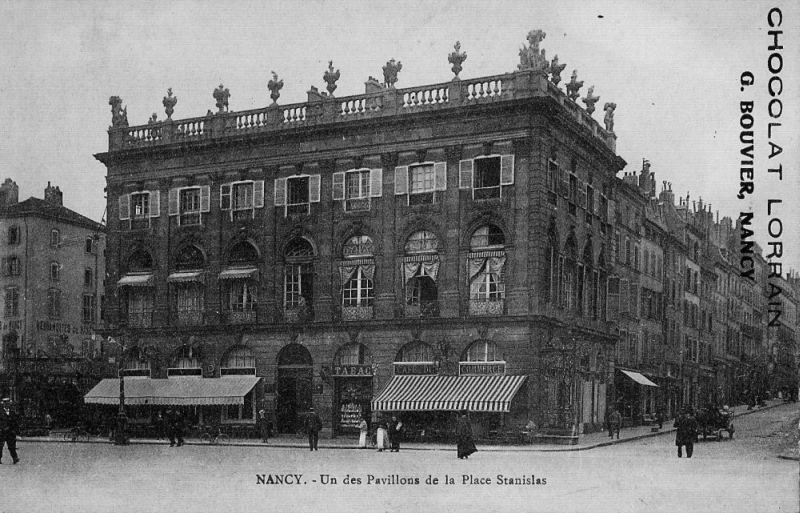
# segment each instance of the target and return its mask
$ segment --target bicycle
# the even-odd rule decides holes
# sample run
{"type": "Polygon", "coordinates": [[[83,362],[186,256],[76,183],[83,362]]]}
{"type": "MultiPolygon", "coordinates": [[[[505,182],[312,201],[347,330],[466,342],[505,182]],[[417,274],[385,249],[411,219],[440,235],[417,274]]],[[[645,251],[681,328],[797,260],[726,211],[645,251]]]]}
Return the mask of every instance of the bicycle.
{"type": "Polygon", "coordinates": [[[63,439],[66,441],[76,442],[79,441],[89,441],[90,435],[87,430],[81,427],[74,427],[67,431],[63,435],[63,439]]]}
{"type": "Polygon", "coordinates": [[[230,438],[228,434],[223,433],[219,427],[216,429],[216,433],[207,429],[200,435],[201,442],[205,442],[212,445],[221,444],[225,444],[230,442],[230,438]]]}

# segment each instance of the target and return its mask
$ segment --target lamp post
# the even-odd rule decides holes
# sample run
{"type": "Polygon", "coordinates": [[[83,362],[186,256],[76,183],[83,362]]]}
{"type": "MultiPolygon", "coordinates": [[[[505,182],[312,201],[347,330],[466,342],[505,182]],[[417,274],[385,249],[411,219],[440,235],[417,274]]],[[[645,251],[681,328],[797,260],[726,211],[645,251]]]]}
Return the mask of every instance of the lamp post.
{"type": "Polygon", "coordinates": [[[116,341],[109,336],[109,341],[119,346],[120,350],[120,356],[118,364],[119,388],[119,405],[116,419],[113,443],[115,445],[128,445],[129,441],[127,434],[127,428],[128,420],[125,411],[124,373],[124,361],[125,345],[116,341]]]}

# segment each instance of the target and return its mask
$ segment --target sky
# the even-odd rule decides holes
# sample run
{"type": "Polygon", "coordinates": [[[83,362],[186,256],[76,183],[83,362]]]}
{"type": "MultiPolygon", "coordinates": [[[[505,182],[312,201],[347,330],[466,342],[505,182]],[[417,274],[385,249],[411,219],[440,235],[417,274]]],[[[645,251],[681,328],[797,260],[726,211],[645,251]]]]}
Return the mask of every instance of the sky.
{"type": "MultiPolygon", "coordinates": [[[[643,158],[650,160],[660,191],[662,179],[671,182],[676,196],[700,198],[721,216],[737,217],[740,211],[752,209],[756,214],[757,239],[766,247],[767,198],[784,198],[779,214],[783,222],[784,264],[800,270],[799,146],[800,122],[800,44],[800,2],[772,0],[684,1],[451,1],[179,1],[161,2],[0,0],[0,119],[5,130],[0,140],[0,179],[11,178],[20,185],[20,198],[41,197],[48,180],[62,189],[66,206],[98,221],[104,216],[105,167],[92,156],[107,149],[107,130],[111,119],[108,96],[121,96],[131,125],[145,124],[153,112],[165,118],[161,100],[170,86],[179,99],[173,119],[203,115],[214,106],[213,89],[222,82],[231,92],[230,109],[238,112],[271,104],[267,84],[274,69],[284,81],[279,104],[302,102],[312,84],[324,91],[323,73],[330,59],[341,72],[336,96],[361,94],[368,76],[382,77],[381,67],[392,57],[402,62],[397,88],[449,81],[452,77],[447,57],[457,39],[468,54],[461,77],[465,79],[514,71],[519,62],[518,51],[530,29],[543,29],[547,35],[541,47],[567,65],[563,78],[577,68],[579,77],[600,96],[599,106],[608,101],[616,102],[615,124],[618,154],[627,161],[626,171],[639,171],[643,158]],[[785,150],[777,158],[767,161],[767,45],[767,12],[777,4],[783,11],[782,125],[772,137],[785,150]],[[737,200],[739,163],[739,100],[756,100],[756,194],[745,200],[737,200]],[[781,161],[785,170],[783,183],[766,173],[768,165],[781,161]],[[752,70],[756,83],[741,92],[738,78],[744,70],[752,70]]],[[[602,122],[602,108],[593,115],[602,122]]]]}

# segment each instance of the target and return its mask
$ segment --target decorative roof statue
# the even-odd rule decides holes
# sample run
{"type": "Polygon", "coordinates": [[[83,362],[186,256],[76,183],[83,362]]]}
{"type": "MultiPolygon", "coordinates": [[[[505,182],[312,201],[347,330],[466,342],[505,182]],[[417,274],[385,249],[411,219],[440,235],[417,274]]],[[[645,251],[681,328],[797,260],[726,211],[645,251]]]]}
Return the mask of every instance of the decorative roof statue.
{"type": "Polygon", "coordinates": [[[528,32],[527,39],[530,46],[527,47],[523,44],[519,52],[520,62],[517,69],[524,70],[542,70],[547,72],[549,68],[549,64],[545,56],[545,51],[539,49],[539,43],[546,37],[546,33],[539,29],[528,32]]]}
{"type": "Polygon", "coordinates": [[[578,90],[583,86],[584,82],[577,80],[577,70],[573,70],[570,82],[565,85],[568,95],[568,97],[575,102],[580,95],[578,90]]]}
{"type": "Polygon", "coordinates": [[[229,89],[225,88],[223,84],[221,84],[213,91],[213,96],[216,101],[216,105],[219,111],[219,112],[228,111],[230,94],[229,89]]]}
{"type": "Polygon", "coordinates": [[[158,123],[157,114],[158,113],[153,113],[149,119],[148,121],[148,125],[150,125],[158,123]]]}
{"type": "Polygon", "coordinates": [[[551,77],[551,82],[557,86],[561,79],[560,73],[565,69],[567,63],[559,64],[558,55],[555,55],[550,65],[551,77]]]}
{"type": "Polygon", "coordinates": [[[386,65],[382,67],[384,78],[384,82],[387,88],[393,88],[398,79],[398,74],[402,69],[402,63],[399,61],[395,61],[395,59],[390,59],[392,60],[387,61],[386,65]]]}
{"type": "Polygon", "coordinates": [[[599,96],[594,96],[594,86],[590,86],[586,94],[586,97],[582,98],[583,104],[584,102],[586,106],[586,110],[589,114],[593,113],[595,109],[595,105],[600,98],[599,96]]]}
{"type": "Polygon", "coordinates": [[[327,83],[327,89],[328,93],[332,96],[337,87],[336,82],[340,77],[340,72],[337,68],[335,71],[332,65],[332,61],[329,61],[329,65],[323,76],[324,81],[327,83]]]}
{"type": "Polygon", "coordinates": [[[454,51],[448,55],[448,62],[452,64],[451,69],[455,76],[454,79],[459,79],[459,74],[462,69],[462,64],[467,58],[466,52],[461,51],[461,46],[460,41],[456,41],[454,45],[454,51]]]}
{"type": "Polygon", "coordinates": [[[174,108],[177,103],[178,97],[173,95],[172,87],[169,87],[167,92],[167,96],[163,97],[162,103],[165,108],[165,112],[167,115],[167,117],[170,121],[172,115],[174,111],[174,108]]]}
{"type": "Polygon", "coordinates": [[[111,107],[112,117],[112,127],[116,128],[121,127],[128,127],[127,114],[127,107],[122,108],[122,99],[117,96],[110,96],[108,103],[111,107]]]}
{"type": "Polygon", "coordinates": [[[267,86],[271,93],[270,97],[273,101],[272,106],[277,105],[277,101],[280,96],[280,91],[284,85],[283,80],[278,78],[277,74],[272,70],[272,79],[268,82],[267,86]]]}
{"type": "Polygon", "coordinates": [[[607,102],[604,106],[605,115],[604,120],[605,127],[608,132],[614,133],[614,112],[616,108],[616,103],[607,102]]]}

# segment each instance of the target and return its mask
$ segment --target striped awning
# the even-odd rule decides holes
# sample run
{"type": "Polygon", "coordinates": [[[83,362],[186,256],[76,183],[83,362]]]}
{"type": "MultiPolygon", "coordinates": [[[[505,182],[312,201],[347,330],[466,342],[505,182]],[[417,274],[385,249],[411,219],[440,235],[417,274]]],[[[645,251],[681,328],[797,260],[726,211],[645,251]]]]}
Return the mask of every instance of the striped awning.
{"type": "MultiPolygon", "coordinates": [[[[260,378],[252,376],[226,376],[221,378],[178,378],[158,379],[124,378],[125,405],[244,405],[244,396],[254,388],[260,378]]],[[[84,403],[115,405],[119,405],[119,378],[104,379],[84,396],[84,403]]]]}
{"type": "Polygon", "coordinates": [[[117,282],[117,286],[149,287],[153,286],[153,273],[133,273],[131,274],[126,274],[117,282]]]}
{"type": "Polygon", "coordinates": [[[630,371],[618,369],[623,373],[637,383],[646,386],[658,387],[658,385],[650,380],[646,377],[640,373],[634,371],[630,371]]]}
{"type": "Polygon", "coordinates": [[[457,411],[464,410],[476,412],[508,412],[512,400],[524,382],[527,376],[449,376],[427,375],[410,375],[408,376],[394,376],[388,384],[372,403],[372,410],[377,411],[457,411]]]}
{"type": "Polygon", "coordinates": [[[203,271],[181,271],[172,273],[167,277],[167,281],[171,283],[201,282],[203,282],[203,271]]]}
{"type": "Polygon", "coordinates": [[[258,273],[258,269],[254,267],[246,267],[242,268],[228,268],[221,271],[218,277],[220,280],[233,279],[257,279],[258,273]]]}

